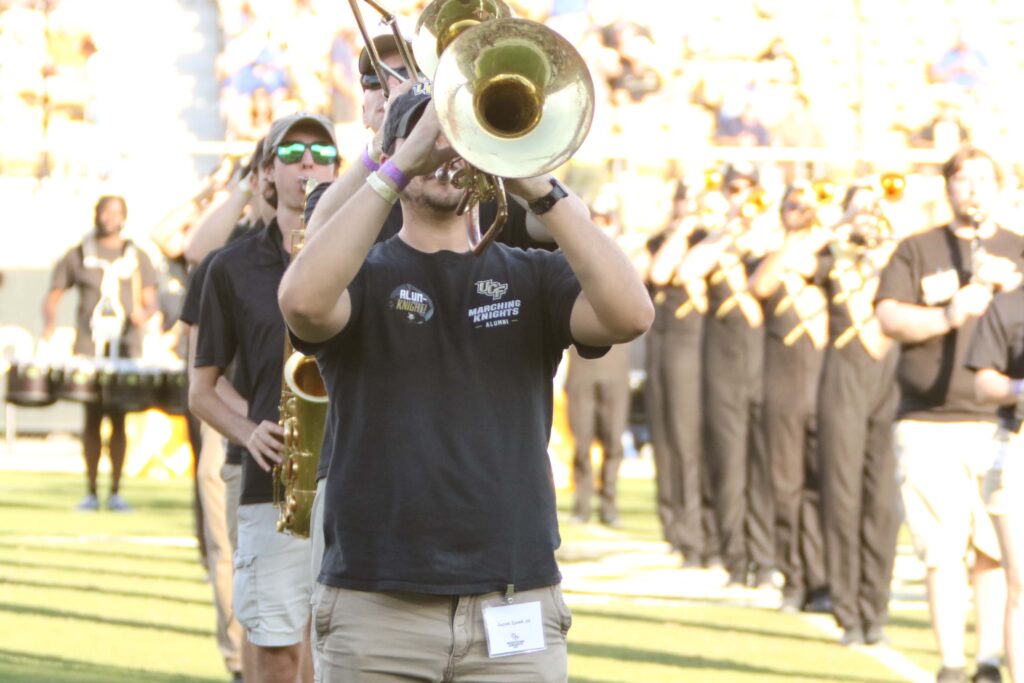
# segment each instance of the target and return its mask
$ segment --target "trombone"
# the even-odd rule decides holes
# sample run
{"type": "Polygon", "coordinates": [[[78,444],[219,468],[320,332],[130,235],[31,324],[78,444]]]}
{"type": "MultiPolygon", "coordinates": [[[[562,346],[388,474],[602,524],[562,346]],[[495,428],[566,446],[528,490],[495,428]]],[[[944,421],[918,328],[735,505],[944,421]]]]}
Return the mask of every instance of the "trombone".
{"type": "MultiPolygon", "coordinates": [[[[549,172],[568,160],[582,144],[590,128],[594,110],[594,87],[588,68],[574,46],[556,32],[536,22],[512,17],[512,10],[501,0],[434,0],[421,12],[410,51],[393,15],[374,0],[365,0],[391,29],[410,75],[423,73],[432,78],[433,99],[443,133],[459,157],[436,170],[436,178],[464,191],[456,213],[467,218],[467,235],[474,254],[481,255],[502,229],[509,213],[503,178],[527,178],[549,172]],[[481,234],[478,211],[481,202],[497,201],[498,214],[487,230],[481,234]]],[[[357,0],[349,0],[376,73],[384,83],[385,68],[365,27],[357,0]]]]}

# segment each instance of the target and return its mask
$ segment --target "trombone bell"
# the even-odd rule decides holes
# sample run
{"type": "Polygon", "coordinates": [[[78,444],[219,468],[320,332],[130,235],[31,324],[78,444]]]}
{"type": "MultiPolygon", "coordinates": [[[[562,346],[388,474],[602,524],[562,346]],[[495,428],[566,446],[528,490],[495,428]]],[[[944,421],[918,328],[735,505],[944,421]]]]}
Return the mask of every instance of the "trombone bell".
{"type": "Polygon", "coordinates": [[[501,0],[433,0],[421,13],[417,21],[414,37],[412,42],[414,55],[421,69],[429,78],[433,78],[440,56],[456,38],[466,30],[489,20],[509,18],[513,15],[511,8],[501,0]]]}
{"type": "Polygon", "coordinates": [[[523,19],[508,18],[491,20],[464,31],[441,55],[434,79],[434,100],[441,126],[450,144],[467,163],[486,173],[506,178],[532,177],[548,172],[567,161],[583,142],[591,125],[594,109],[594,90],[590,73],[576,49],[564,38],[541,24],[523,19]]]}

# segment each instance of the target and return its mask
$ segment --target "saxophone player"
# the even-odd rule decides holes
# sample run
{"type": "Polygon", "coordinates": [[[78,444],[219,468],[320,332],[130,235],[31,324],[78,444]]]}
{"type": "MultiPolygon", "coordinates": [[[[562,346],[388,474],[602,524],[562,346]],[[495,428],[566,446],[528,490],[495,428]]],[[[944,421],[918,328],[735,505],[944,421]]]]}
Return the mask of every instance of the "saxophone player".
{"type": "Polygon", "coordinates": [[[303,187],[308,178],[322,183],[334,178],[340,164],[332,122],[319,115],[301,113],[275,120],[266,138],[261,169],[263,179],[272,189],[275,217],[255,234],[226,246],[210,263],[203,289],[194,373],[189,395],[192,411],[226,437],[246,447],[238,519],[238,539],[232,600],[235,614],[256,650],[260,681],[293,683],[301,668],[304,680],[312,680],[312,661],[303,645],[308,630],[310,587],[309,573],[310,541],[276,532],[278,513],[273,504],[271,467],[280,461],[283,444],[278,412],[283,370],[282,346],[286,329],[276,299],[277,289],[289,260],[292,232],[301,227],[305,195],[303,187]],[[249,399],[247,415],[239,412],[216,393],[216,383],[232,360],[248,382],[249,399]]]}

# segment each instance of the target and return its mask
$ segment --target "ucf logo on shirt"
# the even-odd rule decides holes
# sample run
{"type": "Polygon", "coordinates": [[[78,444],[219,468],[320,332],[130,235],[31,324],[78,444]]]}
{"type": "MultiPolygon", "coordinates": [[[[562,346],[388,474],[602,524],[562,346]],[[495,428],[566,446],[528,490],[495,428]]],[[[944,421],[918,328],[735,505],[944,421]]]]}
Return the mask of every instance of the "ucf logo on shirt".
{"type": "Polygon", "coordinates": [[[489,298],[491,303],[473,307],[468,310],[468,317],[475,328],[482,329],[504,327],[518,321],[522,305],[521,300],[517,299],[502,300],[508,293],[510,285],[490,279],[475,282],[475,290],[477,294],[489,298]]]}

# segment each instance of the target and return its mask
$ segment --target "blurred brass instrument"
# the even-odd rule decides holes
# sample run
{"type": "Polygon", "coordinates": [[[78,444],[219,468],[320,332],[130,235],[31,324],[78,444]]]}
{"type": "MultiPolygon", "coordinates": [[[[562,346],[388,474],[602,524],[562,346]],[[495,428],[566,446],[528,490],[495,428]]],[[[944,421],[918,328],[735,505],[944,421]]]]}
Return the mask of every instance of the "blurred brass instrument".
{"type": "MultiPolygon", "coordinates": [[[[279,510],[277,531],[305,538],[310,536],[312,505],[316,490],[316,475],[323,438],[328,404],[327,392],[314,357],[295,351],[286,332],[284,346],[284,363],[279,422],[284,432],[284,450],[282,460],[273,470],[273,503],[279,510]]],[[[291,261],[293,261],[304,246],[305,226],[304,219],[299,229],[292,233],[291,261]]],[[[304,189],[307,200],[317,183],[312,179],[305,179],[304,189]]]]}
{"type": "Polygon", "coordinates": [[[834,202],[836,197],[836,186],[832,181],[825,179],[820,179],[812,183],[812,187],[818,204],[830,204],[834,202]]]}
{"type": "Polygon", "coordinates": [[[888,172],[881,175],[880,180],[880,185],[886,199],[890,201],[897,201],[901,200],[905,192],[906,186],[906,179],[903,174],[892,172],[888,172]]]}
{"type": "MultiPolygon", "coordinates": [[[[585,140],[594,114],[594,89],[589,70],[574,46],[554,31],[539,23],[512,17],[512,10],[501,0],[433,0],[420,15],[414,40],[415,56],[406,61],[411,75],[419,73],[421,65],[433,72],[433,100],[444,135],[460,157],[437,169],[437,179],[464,191],[457,212],[468,216],[467,231],[473,253],[480,255],[495,238],[507,220],[508,210],[503,178],[525,178],[545,174],[566,162],[585,140]],[[491,226],[481,234],[478,216],[479,203],[496,200],[499,212],[491,226]]],[[[391,15],[372,0],[365,0],[387,19],[391,15]]],[[[405,43],[393,22],[389,22],[400,46],[405,43]]],[[[350,1],[358,23],[362,24],[356,0],[350,1]]],[[[379,72],[379,55],[369,49],[370,56],[379,72]]],[[[367,46],[373,45],[364,31],[367,46]]]]}

